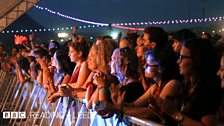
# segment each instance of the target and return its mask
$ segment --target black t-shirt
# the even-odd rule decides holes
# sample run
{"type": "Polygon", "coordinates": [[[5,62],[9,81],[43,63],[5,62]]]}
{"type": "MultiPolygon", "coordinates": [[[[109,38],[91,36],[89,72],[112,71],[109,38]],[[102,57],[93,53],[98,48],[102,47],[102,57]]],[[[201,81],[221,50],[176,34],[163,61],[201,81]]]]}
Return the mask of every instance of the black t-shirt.
{"type": "Polygon", "coordinates": [[[145,93],[143,92],[145,92],[143,87],[141,83],[139,82],[132,82],[128,84],[121,87],[120,90],[123,91],[121,92],[126,91],[124,98],[125,97],[124,101],[125,99],[125,102],[130,103],[134,102],[136,100],[141,96],[145,93]]]}
{"type": "Polygon", "coordinates": [[[199,121],[201,121],[201,118],[206,115],[211,114],[216,114],[218,108],[220,104],[221,98],[221,90],[219,87],[213,86],[207,86],[202,88],[198,90],[197,90],[189,96],[184,99],[184,107],[185,105],[183,112],[184,114],[193,119],[199,121]]]}

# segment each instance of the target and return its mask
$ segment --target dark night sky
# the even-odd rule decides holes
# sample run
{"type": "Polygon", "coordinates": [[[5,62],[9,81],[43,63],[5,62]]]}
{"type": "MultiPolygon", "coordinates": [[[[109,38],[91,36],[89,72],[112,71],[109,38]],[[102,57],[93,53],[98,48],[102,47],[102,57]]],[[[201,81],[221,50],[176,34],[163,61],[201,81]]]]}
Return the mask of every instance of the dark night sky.
{"type": "MultiPolygon", "coordinates": [[[[136,22],[159,21],[167,20],[182,19],[195,18],[199,18],[203,17],[202,8],[202,3],[204,3],[205,9],[205,17],[209,17],[224,16],[224,0],[42,0],[36,5],[47,7],[52,10],[74,17],[86,20],[97,22],[108,23],[108,24],[113,23],[136,22]]],[[[24,24],[29,30],[32,26],[32,24],[39,27],[39,25],[35,25],[37,21],[43,27],[52,29],[53,28],[70,27],[75,25],[80,26],[87,25],[89,24],[80,23],[51,14],[46,11],[35,9],[37,8],[33,7],[26,13],[35,20],[22,16],[23,17],[10,26],[9,25],[9,29],[13,30],[17,30],[17,26],[16,22],[19,22],[23,24],[20,28],[23,29],[24,24]],[[28,26],[29,21],[31,26],[29,27],[28,26]]],[[[194,31],[199,33],[205,30],[205,32],[214,30],[218,30],[223,29],[222,26],[223,21],[219,22],[200,23],[186,24],[180,24],[158,25],[169,32],[178,30],[184,28],[200,27],[198,31],[194,29],[194,31]],[[215,26],[214,24],[219,24],[219,26],[215,26]],[[206,26],[209,26],[206,30],[206,26]]],[[[104,27],[105,28],[97,28],[79,29],[77,32],[87,37],[101,35],[109,35],[113,32],[123,32],[126,30],[104,27]]],[[[35,33],[36,38],[40,38],[40,41],[48,42],[51,39],[57,39],[57,33],[63,31],[51,31],[52,36],[48,35],[46,39],[42,39],[44,34],[49,32],[39,32],[35,33]]],[[[5,42],[6,40],[9,46],[9,43],[13,43],[13,34],[0,34],[0,41],[5,42]]],[[[66,32],[70,35],[71,30],[66,32]]],[[[29,33],[18,33],[21,34],[31,34],[29,33]]],[[[147,27],[145,26],[136,26],[139,27],[147,27]]]]}
{"type": "MultiPolygon", "coordinates": [[[[163,0],[42,0],[37,5],[43,6],[56,11],[75,17],[82,19],[87,20],[98,22],[113,23],[132,22],[145,21],[155,21],[173,19],[186,19],[189,17],[194,18],[203,17],[202,10],[202,2],[204,2],[205,8],[205,17],[220,16],[224,16],[224,0],[163,0]],[[190,9],[189,11],[188,6],[190,9]]],[[[85,24],[80,24],[76,22],[48,13],[45,11],[41,11],[33,7],[28,13],[30,16],[43,25],[50,28],[55,27],[63,27],[77,25],[87,25],[85,24]]],[[[186,27],[186,23],[185,25],[163,25],[163,27],[170,29],[186,27]]],[[[193,24],[193,26],[199,26],[202,24],[193,24]]]]}

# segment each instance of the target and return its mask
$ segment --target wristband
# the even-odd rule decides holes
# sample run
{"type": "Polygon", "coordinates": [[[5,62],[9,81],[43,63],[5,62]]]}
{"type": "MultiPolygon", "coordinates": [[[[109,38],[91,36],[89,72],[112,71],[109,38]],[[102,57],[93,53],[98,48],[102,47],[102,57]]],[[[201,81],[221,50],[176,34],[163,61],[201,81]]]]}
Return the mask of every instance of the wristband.
{"type": "Polygon", "coordinates": [[[108,90],[104,89],[100,88],[102,89],[99,89],[99,93],[108,93],[108,90]]]}

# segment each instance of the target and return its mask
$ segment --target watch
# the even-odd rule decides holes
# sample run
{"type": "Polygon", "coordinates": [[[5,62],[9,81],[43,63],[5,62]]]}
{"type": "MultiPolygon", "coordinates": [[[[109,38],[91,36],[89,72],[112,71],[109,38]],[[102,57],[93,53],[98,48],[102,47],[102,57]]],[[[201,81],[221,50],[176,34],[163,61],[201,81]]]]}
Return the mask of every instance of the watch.
{"type": "Polygon", "coordinates": [[[184,119],[184,115],[180,112],[178,112],[175,116],[175,120],[178,122],[182,122],[184,119]]]}

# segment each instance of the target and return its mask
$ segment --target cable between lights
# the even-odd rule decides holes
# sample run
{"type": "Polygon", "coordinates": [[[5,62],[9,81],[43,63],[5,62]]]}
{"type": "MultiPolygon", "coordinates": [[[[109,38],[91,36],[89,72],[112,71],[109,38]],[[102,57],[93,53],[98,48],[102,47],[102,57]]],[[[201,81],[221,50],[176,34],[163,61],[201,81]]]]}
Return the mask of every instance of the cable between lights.
{"type": "MultiPolygon", "coordinates": [[[[126,27],[128,26],[135,25],[133,26],[140,25],[155,25],[160,24],[158,25],[171,24],[177,24],[182,23],[180,24],[187,23],[201,23],[215,21],[220,21],[224,20],[224,17],[217,17],[199,18],[192,19],[180,20],[176,20],[158,21],[150,21],[144,22],[126,23],[111,23],[113,24],[102,23],[91,21],[81,19],[73,17],[63,14],[59,12],[57,12],[47,8],[48,7],[43,7],[38,5],[34,5],[37,9],[44,10],[52,14],[56,14],[59,16],[72,20],[84,23],[91,24],[93,25],[83,26],[78,26],[79,28],[96,27],[102,26],[100,27],[107,26],[111,27],[110,26],[122,29],[127,29],[134,30],[138,29],[139,30],[144,30],[144,28],[130,27],[126,27]]],[[[51,31],[51,29],[42,29],[36,30],[38,29],[33,30],[32,29],[28,30],[12,30],[11,33],[17,32],[15,33],[24,32],[29,32],[46,31],[51,31]]],[[[10,31],[3,31],[0,33],[10,33],[10,31]]],[[[66,27],[68,28],[61,28],[61,30],[65,30],[64,29],[68,30],[70,28],[66,27]]],[[[56,30],[54,27],[52,30],[56,30]]],[[[60,30],[60,28],[57,28],[57,30],[60,30]]],[[[215,32],[213,31],[212,31],[213,33],[215,32]]],[[[72,27],[71,28],[72,30],[72,27]]]]}
{"type": "MultiPolygon", "coordinates": [[[[224,17],[220,17],[222,16],[218,17],[214,17],[200,18],[187,19],[177,20],[172,20],[156,21],[152,21],[140,22],[124,23],[112,23],[112,25],[110,26],[123,29],[137,29],[141,30],[144,28],[137,28],[127,27],[123,27],[121,26],[125,26],[148,25],[157,25],[174,24],[178,24],[195,23],[203,23],[215,21],[220,21],[224,20],[224,17]]],[[[103,26],[107,26],[111,25],[107,23],[100,23],[92,21],[85,20],[77,18],[63,14],[59,12],[57,12],[47,8],[48,7],[43,7],[38,5],[34,5],[37,9],[44,10],[52,14],[55,14],[62,17],[72,20],[84,23],[103,26]]]]}
{"type": "MultiPolygon", "coordinates": [[[[127,23],[112,23],[117,25],[116,26],[122,25],[121,26],[125,25],[123,26],[138,25],[155,25],[159,24],[157,25],[173,24],[177,24],[192,23],[202,23],[216,21],[220,21],[224,20],[224,17],[220,16],[218,17],[213,17],[199,18],[185,19],[181,19],[177,20],[177,19],[172,20],[156,21],[146,21],[127,23]]],[[[39,5],[34,5],[37,9],[44,10],[49,12],[53,14],[56,14],[62,17],[73,20],[80,22],[86,23],[89,24],[102,25],[107,26],[110,24],[108,23],[100,23],[86,20],[80,19],[74,17],[68,16],[59,12],[56,12],[51,10],[46,7],[38,6],[39,5]]]]}
{"type": "Polygon", "coordinates": [[[45,8],[37,5],[34,5],[34,7],[38,8],[36,9],[44,10],[52,14],[55,14],[62,17],[76,21],[89,24],[99,25],[103,26],[107,26],[110,24],[96,22],[85,20],[73,17],[63,14],[59,12],[54,11],[50,9],[49,10],[46,6],[45,8]]]}

